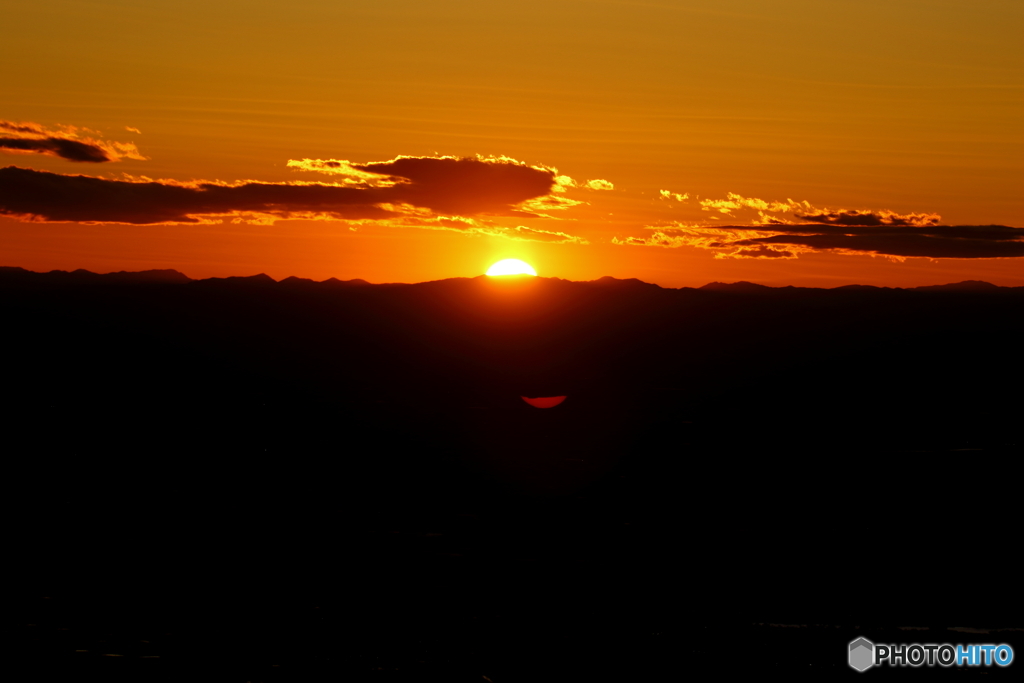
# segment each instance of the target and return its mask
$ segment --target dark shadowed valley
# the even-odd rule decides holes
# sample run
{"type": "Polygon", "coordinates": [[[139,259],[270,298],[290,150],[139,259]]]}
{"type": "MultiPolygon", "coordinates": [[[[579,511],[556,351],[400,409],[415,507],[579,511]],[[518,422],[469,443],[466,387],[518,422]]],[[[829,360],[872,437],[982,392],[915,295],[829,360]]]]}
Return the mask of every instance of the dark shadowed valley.
{"type": "MultiPolygon", "coordinates": [[[[913,289],[842,287],[830,290],[713,283],[699,289],[666,289],[636,280],[565,281],[555,278],[463,278],[409,285],[255,277],[193,280],[173,271],[100,275],[0,268],[5,378],[3,402],[9,561],[19,575],[9,640],[36,659],[35,679],[283,681],[343,680],[418,681],[650,680],[716,668],[737,647],[750,654],[733,661],[751,671],[823,667],[846,673],[844,647],[859,634],[894,639],[900,627],[930,628],[931,642],[956,642],[968,630],[1023,629],[1018,569],[1022,367],[1017,346],[1024,335],[1024,290],[971,282],[913,289]],[[567,396],[553,409],[532,408],[521,397],[567,396]]],[[[1020,642],[1017,630],[987,636],[985,642],[1020,642]]]]}

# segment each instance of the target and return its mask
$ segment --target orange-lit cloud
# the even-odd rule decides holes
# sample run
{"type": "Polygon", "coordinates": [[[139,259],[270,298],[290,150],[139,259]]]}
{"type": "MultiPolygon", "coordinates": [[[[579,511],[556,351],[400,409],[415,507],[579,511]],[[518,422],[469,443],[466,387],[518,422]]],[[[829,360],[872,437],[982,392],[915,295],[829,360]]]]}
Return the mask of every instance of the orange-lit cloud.
{"type": "Polygon", "coordinates": [[[482,159],[442,157],[399,157],[390,161],[352,165],[355,170],[386,176],[398,182],[390,189],[400,195],[403,201],[438,212],[465,215],[514,212],[516,204],[548,195],[554,184],[554,174],[550,170],[532,167],[511,159],[489,160],[482,159]]]}
{"type": "Polygon", "coordinates": [[[589,244],[589,241],[581,237],[570,235],[564,232],[540,230],[523,226],[518,226],[505,235],[510,238],[525,241],[535,241],[566,244],[569,243],[583,245],[589,244]]]}
{"type": "Polygon", "coordinates": [[[789,259],[796,258],[796,253],[790,250],[779,248],[775,246],[763,245],[759,245],[755,247],[746,247],[736,250],[728,255],[732,258],[776,259],[789,259]]]}
{"type": "Polygon", "coordinates": [[[354,163],[346,160],[332,160],[308,159],[289,160],[286,166],[303,171],[316,172],[334,176],[336,181],[344,185],[363,187],[392,187],[401,181],[384,175],[356,169],[354,163]]]}
{"type": "MultiPolygon", "coordinates": [[[[776,201],[769,202],[758,198],[749,198],[729,192],[726,199],[704,199],[699,202],[704,211],[715,211],[725,214],[729,214],[733,211],[746,208],[760,211],[783,212],[804,208],[810,210],[814,208],[806,202],[799,203],[787,198],[786,202],[776,201]]],[[[661,194],[665,197],[665,190],[661,194]]]]}
{"type": "Polygon", "coordinates": [[[378,225],[393,227],[406,227],[454,231],[469,235],[482,235],[505,238],[517,241],[532,241],[553,243],[587,245],[589,241],[581,237],[558,231],[550,231],[521,226],[512,227],[502,226],[485,219],[454,216],[409,216],[374,222],[378,225]]]}
{"type": "Polygon", "coordinates": [[[784,225],[793,223],[794,222],[787,219],[764,213],[763,211],[758,211],[758,217],[751,220],[754,225],[784,225]]]}
{"type": "MultiPolygon", "coordinates": [[[[608,180],[602,179],[592,179],[581,183],[569,176],[565,175],[555,175],[556,186],[553,188],[554,192],[564,192],[571,188],[578,188],[597,191],[607,191],[614,190],[614,184],[608,180]]],[[[557,174],[557,169],[550,167],[540,167],[551,171],[557,174]]]]}
{"type": "Polygon", "coordinates": [[[875,211],[869,210],[840,210],[836,211],[820,210],[796,213],[799,219],[810,222],[851,226],[913,226],[917,227],[938,226],[942,216],[936,214],[915,213],[902,215],[886,210],[875,211]]]}
{"type": "Polygon", "coordinates": [[[298,170],[322,173],[333,176],[343,185],[355,187],[384,187],[407,186],[405,201],[421,207],[414,199],[418,192],[433,194],[430,208],[440,213],[510,215],[528,215],[533,217],[556,219],[547,212],[562,211],[586,203],[564,195],[570,189],[601,191],[614,190],[614,184],[605,179],[594,179],[581,183],[549,166],[531,165],[506,156],[478,156],[474,158],[400,156],[388,162],[359,163],[335,159],[312,159],[290,160],[287,165],[298,170]],[[489,201],[498,198],[494,191],[509,193],[503,211],[491,207],[486,211],[474,210],[473,202],[483,198],[489,201]],[[443,186],[446,197],[445,201],[438,201],[437,190],[443,186]]]}
{"type": "Polygon", "coordinates": [[[18,123],[0,120],[0,150],[8,153],[41,154],[52,156],[75,162],[97,163],[117,161],[124,159],[145,160],[134,144],[105,140],[93,137],[80,137],[79,131],[91,132],[71,126],[65,126],[55,129],[48,129],[38,124],[30,122],[18,123]]]}
{"type": "MultiPolygon", "coordinates": [[[[746,197],[730,191],[725,199],[703,199],[699,201],[703,211],[713,211],[735,217],[733,211],[756,211],[759,217],[751,219],[753,224],[768,225],[776,225],[797,222],[808,222],[855,226],[873,226],[892,225],[919,226],[938,225],[942,217],[934,213],[921,213],[901,214],[888,210],[824,209],[815,207],[805,200],[798,202],[791,199],[767,201],[763,199],[746,197]],[[792,221],[772,214],[784,214],[792,213],[798,221],[792,221]]],[[[675,194],[662,189],[661,194],[663,198],[675,198],[679,201],[684,201],[688,196],[675,194]]]]}
{"type": "MultiPolygon", "coordinates": [[[[803,252],[826,252],[842,254],[876,255],[898,260],[909,258],[1015,258],[1024,256],[1024,229],[1004,226],[949,226],[940,224],[941,216],[935,213],[899,213],[889,210],[818,208],[806,201],[769,201],[729,192],[724,199],[699,199],[701,209],[740,218],[736,213],[750,215],[751,224],[711,225],[676,222],[648,227],[652,231],[646,235],[612,239],[617,244],[670,248],[695,247],[714,251],[717,258],[795,258],[803,252]]],[[[685,202],[687,195],[661,190],[661,198],[685,202]]]]}
{"type": "Polygon", "coordinates": [[[760,237],[769,237],[773,233],[767,233],[753,228],[732,226],[686,226],[678,224],[657,229],[649,235],[642,237],[613,238],[612,243],[639,246],[653,246],[667,248],[694,247],[713,250],[717,258],[796,258],[795,251],[781,247],[761,245],[751,246],[737,244],[739,242],[760,237]]]}
{"type": "Polygon", "coordinates": [[[544,208],[562,208],[580,203],[563,198],[548,197],[557,185],[555,169],[529,165],[507,157],[479,157],[475,158],[399,156],[387,162],[356,163],[342,160],[291,160],[288,165],[295,168],[341,176],[343,185],[361,188],[386,188],[400,201],[441,213],[465,215],[488,214],[507,215],[533,211],[525,202],[547,198],[544,208]]]}
{"type": "Polygon", "coordinates": [[[660,195],[662,199],[674,199],[679,202],[685,202],[689,199],[689,195],[686,193],[675,193],[668,190],[660,189],[660,195]]]}
{"type": "MultiPolygon", "coordinates": [[[[713,250],[718,258],[795,258],[800,252],[823,251],[835,253],[876,255],[899,259],[920,257],[936,259],[1013,258],[1024,257],[1024,229],[1005,226],[949,226],[932,224],[930,214],[911,214],[920,225],[906,225],[906,217],[884,211],[895,222],[879,224],[875,222],[883,212],[863,212],[865,225],[801,223],[746,226],[697,226],[675,225],[658,227],[648,236],[612,240],[618,244],[675,248],[687,246],[713,250]]],[[[845,212],[843,221],[853,220],[850,212],[845,212]]]]}
{"type": "Polygon", "coordinates": [[[586,203],[578,200],[574,200],[564,196],[555,194],[552,194],[541,197],[525,201],[520,205],[521,213],[525,213],[537,217],[552,219],[558,218],[547,213],[549,211],[562,211],[586,203]]]}
{"type": "Polygon", "coordinates": [[[210,182],[176,183],[169,181],[121,181],[77,175],[73,176],[12,167],[0,168],[0,213],[34,221],[57,221],[134,224],[211,222],[216,217],[256,214],[275,219],[308,217],[312,214],[322,214],[341,219],[385,218],[395,214],[375,205],[387,200],[380,190],[364,190],[320,184],[288,184],[254,183],[231,184],[210,182]]]}
{"type": "Polygon", "coordinates": [[[730,245],[748,248],[756,246],[845,253],[878,255],[901,259],[916,257],[938,259],[1015,258],[1024,257],[1024,229],[1005,226],[885,225],[848,226],[848,225],[796,225],[774,226],[777,234],[738,240],[730,245]]]}
{"type": "Polygon", "coordinates": [[[0,168],[0,213],[36,221],[106,222],[131,224],[208,222],[225,218],[270,222],[287,218],[352,220],[415,219],[421,221],[431,219],[442,228],[446,219],[460,229],[459,217],[535,215],[536,208],[565,208],[579,202],[549,194],[555,184],[555,172],[506,159],[463,159],[451,157],[399,157],[390,161],[364,164],[307,160],[292,165],[319,171],[318,165],[344,177],[341,183],[305,182],[298,181],[277,183],[204,181],[182,182],[132,178],[115,180],[77,175],[65,175],[14,167],[0,168]]]}

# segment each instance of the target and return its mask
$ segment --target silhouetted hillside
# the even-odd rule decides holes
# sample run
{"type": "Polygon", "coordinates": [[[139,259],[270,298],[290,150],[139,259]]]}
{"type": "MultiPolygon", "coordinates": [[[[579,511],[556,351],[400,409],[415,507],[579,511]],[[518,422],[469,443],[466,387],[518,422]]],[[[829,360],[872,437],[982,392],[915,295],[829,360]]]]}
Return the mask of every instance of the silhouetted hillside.
{"type": "MultiPolygon", "coordinates": [[[[170,270],[137,274],[37,273],[0,269],[5,385],[3,397],[15,554],[29,578],[57,593],[149,619],[161,633],[191,633],[214,654],[290,639],[283,606],[328,599],[365,633],[364,649],[428,638],[436,650],[471,641],[480,657],[511,661],[533,614],[545,614],[552,639],[574,634],[564,647],[608,651],[621,681],[643,656],[652,676],[672,670],[676,648],[656,654],[646,639],[687,621],[747,628],[752,623],[1017,626],[1013,595],[993,602],[984,591],[937,602],[947,588],[1015,581],[1012,542],[1017,515],[1021,369],[1015,347],[1024,332],[1024,289],[953,285],[935,288],[771,288],[742,283],[673,290],[633,280],[481,277],[389,285],[257,276],[192,280],[170,270]],[[518,397],[564,396],[565,402],[549,411],[532,408],[518,397]],[[910,586],[897,599],[878,586],[910,586]]],[[[591,675],[600,675],[605,660],[593,653],[591,675]]],[[[507,678],[531,681],[531,664],[507,678]]],[[[229,654],[208,655],[229,669],[229,654]]]]}
{"type": "Polygon", "coordinates": [[[740,281],[733,283],[728,283],[714,282],[707,284],[700,288],[701,290],[724,291],[730,291],[737,292],[742,291],[749,292],[766,290],[771,288],[766,286],[745,281],[740,281]]]}
{"type": "Polygon", "coordinates": [[[910,289],[843,287],[832,290],[714,283],[699,289],[665,289],[635,280],[566,281],[555,278],[462,278],[410,285],[370,285],[361,281],[274,280],[264,274],[193,281],[173,270],[99,275],[82,271],[39,274],[9,267],[0,272],[0,284],[10,352],[23,360],[14,371],[24,384],[121,400],[128,386],[141,393],[160,385],[158,400],[215,390],[231,396],[249,386],[281,386],[300,396],[355,394],[374,400],[419,402],[439,399],[458,405],[487,405],[521,396],[569,395],[571,404],[615,405],[646,420],[684,405],[699,411],[743,411],[743,425],[798,419],[799,429],[787,439],[814,439],[826,427],[856,429],[855,439],[902,438],[913,423],[939,441],[962,424],[965,434],[984,422],[986,439],[1009,438],[1010,426],[997,423],[1018,408],[1015,402],[995,399],[1022,373],[1009,359],[1009,342],[1021,332],[1024,291],[974,282],[910,289]]]}
{"type": "Polygon", "coordinates": [[[16,283],[32,283],[37,285],[50,284],[133,284],[156,283],[185,283],[192,280],[174,269],[153,270],[134,272],[123,271],[105,274],[98,274],[82,269],[69,272],[56,270],[45,273],[39,273],[15,267],[0,267],[0,281],[9,286],[16,283]]]}
{"type": "Polygon", "coordinates": [[[933,290],[956,291],[991,291],[1000,288],[988,282],[973,280],[958,282],[942,285],[924,286],[913,288],[917,290],[933,290]]]}

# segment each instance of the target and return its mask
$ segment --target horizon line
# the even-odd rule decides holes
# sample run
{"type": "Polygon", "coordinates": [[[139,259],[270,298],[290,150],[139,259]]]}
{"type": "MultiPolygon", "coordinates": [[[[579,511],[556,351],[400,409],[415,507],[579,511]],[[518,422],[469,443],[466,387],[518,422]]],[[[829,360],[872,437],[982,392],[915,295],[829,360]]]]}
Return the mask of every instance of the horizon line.
{"type": "MultiPolygon", "coordinates": [[[[374,283],[362,278],[341,279],[333,276],[323,280],[318,280],[291,275],[278,280],[262,272],[251,275],[212,276],[207,278],[193,278],[174,268],[158,268],[135,271],[120,270],[100,273],[81,268],[69,271],[58,269],[46,271],[34,271],[18,266],[0,266],[0,273],[15,271],[43,276],[60,274],[104,277],[154,274],[159,273],[175,274],[190,282],[226,280],[258,280],[278,284],[290,281],[307,282],[317,284],[336,283],[357,286],[410,286],[457,280],[491,279],[515,276],[490,276],[483,274],[472,276],[458,276],[418,282],[386,282],[374,283]]],[[[569,280],[555,276],[523,275],[523,277],[583,284],[591,284],[605,281],[632,282],[667,290],[692,290],[717,289],[716,285],[725,288],[762,289],[814,289],[828,291],[853,287],[860,288],[902,290],[945,288],[965,285],[970,288],[995,289],[1024,289],[1024,286],[997,285],[986,281],[973,279],[939,284],[904,287],[881,285],[867,285],[856,283],[831,287],[817,287],[790,285],[767,285],[744,280],[732,282],[713,281],[700,286],[667,287],[635,278],[619,278],[607,275],[593,280],[569,280]]]]}

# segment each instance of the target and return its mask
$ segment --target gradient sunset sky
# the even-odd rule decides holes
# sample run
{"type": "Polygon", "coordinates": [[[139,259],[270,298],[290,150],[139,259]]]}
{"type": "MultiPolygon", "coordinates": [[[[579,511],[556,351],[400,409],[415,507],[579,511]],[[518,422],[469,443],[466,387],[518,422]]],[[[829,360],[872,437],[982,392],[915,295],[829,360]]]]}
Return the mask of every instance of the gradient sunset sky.
{"type": "Polygon", "coordinates": [[[105,272],[173,267],[194,278],[251,274],[406,282],[479,275],[500,258],[522,258],[544,275],[585,281],[608,275],[676,287],[745,280],[776,286],[915,286],[979,279],[1002,285],[1024,286],[1024,5],[1018,0],[688,0],[676,2],[552,0],[499,3],[441,0],[243,2],[231,0],[40,0],[4,3],[0,102],[0,266],[105,272]]]}

